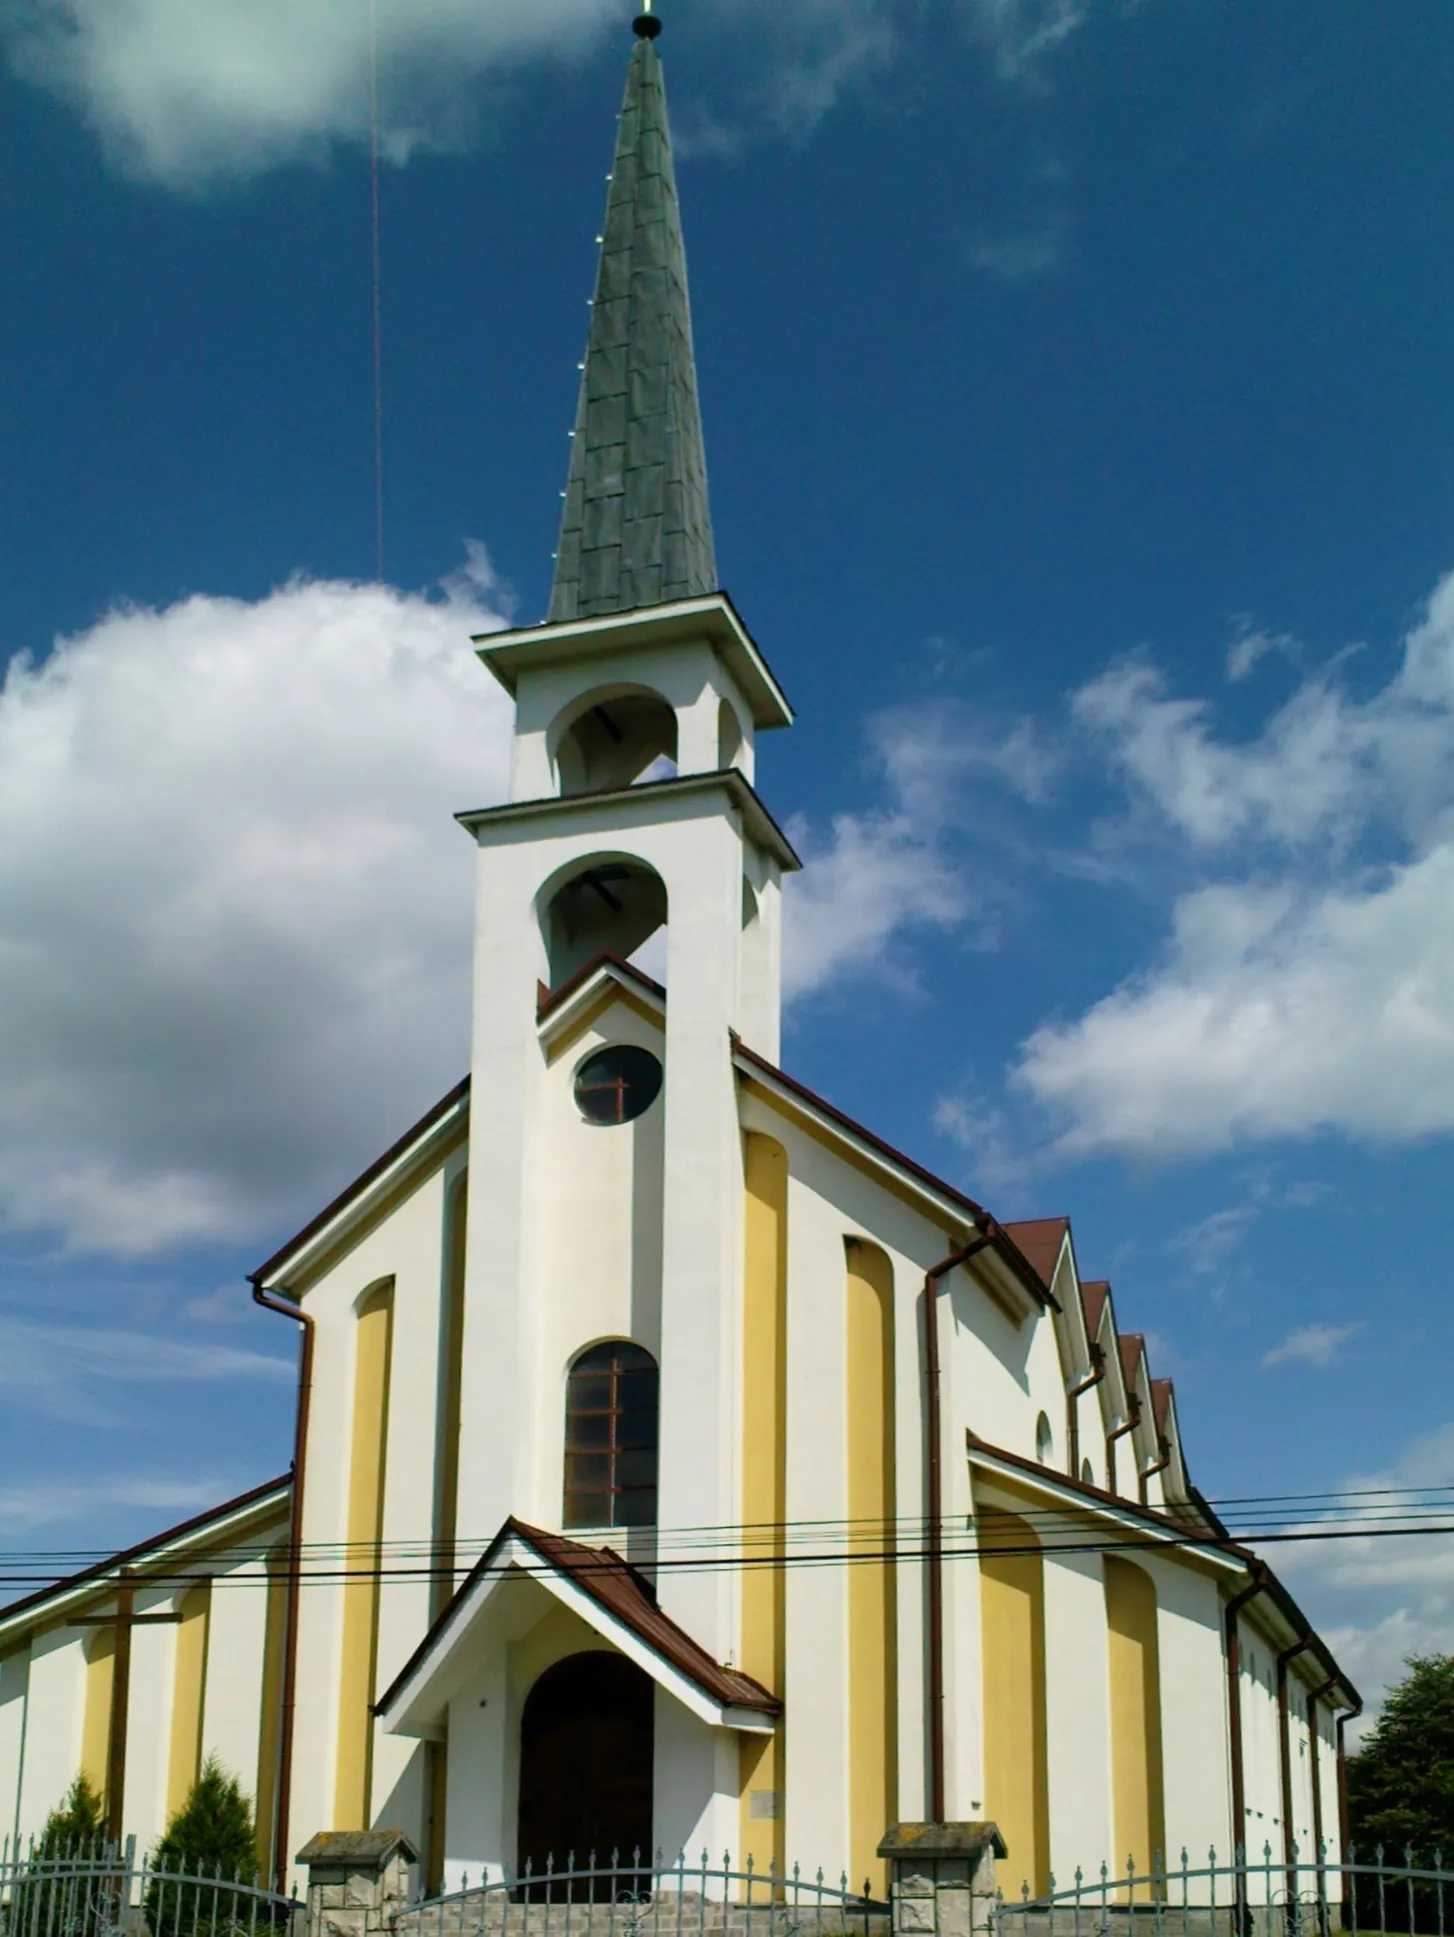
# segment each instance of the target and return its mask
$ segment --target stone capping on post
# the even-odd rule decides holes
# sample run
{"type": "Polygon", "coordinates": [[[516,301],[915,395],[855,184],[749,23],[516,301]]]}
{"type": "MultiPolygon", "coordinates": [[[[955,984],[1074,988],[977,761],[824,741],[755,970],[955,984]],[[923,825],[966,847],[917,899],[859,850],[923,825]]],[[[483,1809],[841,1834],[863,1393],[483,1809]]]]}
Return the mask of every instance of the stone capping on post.
{"type": "Polygon", "coordinates": [[[297,1854],[297,1861],[308,1866],[307,1905],[307,1937],[381,1937],[390,1930],[409,1896],[409,1866],[419,1861],[419,1854],[409,1837],[395,1830],[327,1831],[316,1834],[297,1854]]]}
{"type": "Polygon", "coordinates": [[[995,1823],[986,1821],[943,1823],[904,1822],[893,1825],[881,1839],[877,1854],[891,1864],[892,1937],[966,1937],[993,1929],[997,1897],[994,1862],[1005,1857],[1008,1850],[995,1823]]]}

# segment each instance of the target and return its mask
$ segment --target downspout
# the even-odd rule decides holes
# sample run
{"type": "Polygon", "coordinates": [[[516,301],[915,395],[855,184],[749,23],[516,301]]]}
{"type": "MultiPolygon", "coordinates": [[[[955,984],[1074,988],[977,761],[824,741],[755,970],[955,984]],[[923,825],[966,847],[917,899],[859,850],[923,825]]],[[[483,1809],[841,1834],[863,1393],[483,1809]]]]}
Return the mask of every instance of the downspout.
{"type": "Polygon", "coordinates": [[[302,1325],[299,1357],[288,1556],[286,1613],[277,1772],[272,1825],[272,1861],[274,1889],[286,1895],[294,1729],[296,1706],[298,1637],[300,1608],[304,1492],[315,1329],[314,1319],[295,1304],[277,1298],[256,1277],[250,1278],[255,1303],[302,1325]]]}
{"type": "Polygon", "coordinates": [[[1078,1421],[1078,1401],[1087,1392],[1104,1381],[1106,1374],[1105,1350],[1097,1343],[1089,1342],[1091,1372],[1067,1391],[1067,1430],[1068,1468],[1071,1479],[1080,1480],[1080,1437],[1078,1421]]]}
{"type": "Polygon", "coordinates": [[[1309,1735],[1309,1751],[1313,1820],[1313,1830],[1317,1867],[1317,1894],[1321,1929],[1326,1932],[1326,1873],[1320,1767],[1320,1746],[1317,1722],[1318,1703],[1337,1686],[1339,1677],[1335,1675],[1308,1694],[1306,1712],[1309,1735]]]}
{"type": "Polygon", "coordinates": [[[1116,1483],[1115,1442],[1132,1431],[1139,1425],[1141,1417],[1141,1406],[1139,1398],[1133,1393],[1127,1393],[1128,1416],[1124,1424],[1116,1428],[1106,1436],[1107,1490],[1114,1493],[1118,1490],[1116,1483]]]}
{"type": "Polygon", "coordinates": [[[1267,1586],[1267,1570],[1261,1561],[1252,1561],[1250,1583],[1229,1601],[1224,1612],[1225,1657],[1228,1687],[1228,1738],[1232,1812],[1233,1849],[1238,1931],[1247,1929],[1247,1891],[1245,1857],[1246,1829],[1245,1781],[1240,1684],[1240,1613],[1267,1586]]]}
{"type": "Polygon", "coordinates": [[[1337,1791],[1340,1839],[1340,1862],[1343,1866],[1343,1921],[1346,1928],[1350,1926],[1352,1909],[1348,1869],[1350,1842],[1350,1820],[1347,1779],[1347,1760],[1345,1738],[1345,1724],[1362,1713],[1363,1705],[1360,1698],[1338,1715],[1336,1726],[1337,1791]]]}
{"type": "Polygon", "coordinates": [[[1138,1492],[1140,1503],[1144,1505],[1149,1504],[1149,1480],[1167,1469],[1172,1461],[1172,1449],[1170,1439],[1164,1436],[1158,1439],[1159,1459],[1150,1466],[1138,1472],[1138,1492]]]}
{"type": "Polygon", "coordinates": [[[993,1242],[999,1228],[988,1218],[979,1235],[962,1248],[956,1249],[926,1273],[924,1291],[925,1344],[924,1359],[928,1536],[926,1547],[928,1616],[928,1699],[930,1747],[930,1821],[941,1824],[945,1819],[944,1663],[943,1601],[942,1442],[939,1347],[936,1302],[941,1280],[993,1242]]]}
{"type": "Polygon", "coordinates": [[[1296,1840],[1294,1827],[1288,1691],[1288,1667],[1295,1658],[1313,1646],[1314,1636],[1306,1632],[1276,1656],[1276,1671],[1285,1876],[1286,1900],[1290,1906],[1297,1898],[1296,1840]]]}

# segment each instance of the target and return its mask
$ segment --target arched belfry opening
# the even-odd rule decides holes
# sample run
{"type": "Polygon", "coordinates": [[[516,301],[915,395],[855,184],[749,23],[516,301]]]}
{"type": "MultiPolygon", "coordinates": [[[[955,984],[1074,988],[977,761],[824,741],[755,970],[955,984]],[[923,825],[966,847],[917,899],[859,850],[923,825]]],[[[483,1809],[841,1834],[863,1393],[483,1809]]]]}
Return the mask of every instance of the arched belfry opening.
{"type": "Polygon", "coordinates": [[[586,861],[553,886],[542,899],[541,922],[548,967],[548,985],[554,990],[604,951],[628,961],[667,921],[667,893],[659,874],[642,862],[624,857],[604,856],[586,861]]]}
{"type": "MultiPolygon", "coordinates": [[[[644,1865],[651,1863],[653,1813],[654,1684],[644,1671],[620,1654],[593,1650],[571,1655],[543,1671],[530,1690],[522,1711],[519,1774],[518,1861],[522,1877],[528,1863],[535,1878],[550,1869],[586,1868],[592,1860],[630,1867],[638,1852],[644,1865]]],[[[568,1882],[554,1886],[561,1898],[576,1893],[568,1882]]],[[[585,1896],[591,1886],[583,1880],[578,1894],[585,1896]]]]}
{"type": "Polygon", "coordinates": [[[675,772],[677,757],[677,718],[674,710],[660,695],[647,689],[618,689],[594,696],[573,708],[569,719],[551,735],[561,796],[626,787],[642,779],[667,777],[675,772]]]}

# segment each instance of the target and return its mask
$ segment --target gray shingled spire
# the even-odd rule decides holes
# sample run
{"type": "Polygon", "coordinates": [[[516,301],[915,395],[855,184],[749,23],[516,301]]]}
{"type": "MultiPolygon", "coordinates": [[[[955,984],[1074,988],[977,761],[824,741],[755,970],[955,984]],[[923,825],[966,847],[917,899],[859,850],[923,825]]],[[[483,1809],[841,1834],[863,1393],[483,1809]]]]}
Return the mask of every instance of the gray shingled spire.
{"type": "Polygon", "coordinates": [[[686,268],[661,65],[654,43],[658,22],[649,14],[637,22],[638,39],[630,62],[610,189],[549,614],[550,622],[624,611],[715,591],[717,582],[690,320],[686,268]]]}

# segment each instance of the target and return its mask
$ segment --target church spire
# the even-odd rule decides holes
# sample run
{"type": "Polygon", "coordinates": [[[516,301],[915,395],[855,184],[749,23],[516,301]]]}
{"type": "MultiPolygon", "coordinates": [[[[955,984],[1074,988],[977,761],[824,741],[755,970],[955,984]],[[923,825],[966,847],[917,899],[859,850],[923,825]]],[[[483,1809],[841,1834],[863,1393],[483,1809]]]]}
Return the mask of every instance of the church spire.
{"type": "Polygon", "coordinates": [[[637,19],[609,193],[550,607],[551,623],[618,612],[713,592],[717,582],[690,320],[685,258],[660,58],[654,45],[661,23],[649,10],[637,19]]]}

